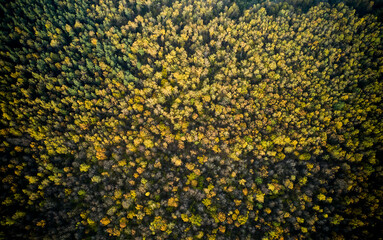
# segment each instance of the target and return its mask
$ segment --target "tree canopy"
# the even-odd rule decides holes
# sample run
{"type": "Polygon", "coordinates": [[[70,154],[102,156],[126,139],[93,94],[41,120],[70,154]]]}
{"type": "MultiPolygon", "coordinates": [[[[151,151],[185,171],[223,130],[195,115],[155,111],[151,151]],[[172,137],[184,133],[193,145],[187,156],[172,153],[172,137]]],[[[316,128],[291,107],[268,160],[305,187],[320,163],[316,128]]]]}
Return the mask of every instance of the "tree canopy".
{"type": "Polygon", "coordinates": [[[8,239],[309,239],[376,239],[381,236],[383,188],[382,184],[383,126],[383,59],[381,11],[368,1],[318,1],[142,0],[42,1],[0,1],[0,101],[1,117],[0,122],[1,238],[8,239]]]}

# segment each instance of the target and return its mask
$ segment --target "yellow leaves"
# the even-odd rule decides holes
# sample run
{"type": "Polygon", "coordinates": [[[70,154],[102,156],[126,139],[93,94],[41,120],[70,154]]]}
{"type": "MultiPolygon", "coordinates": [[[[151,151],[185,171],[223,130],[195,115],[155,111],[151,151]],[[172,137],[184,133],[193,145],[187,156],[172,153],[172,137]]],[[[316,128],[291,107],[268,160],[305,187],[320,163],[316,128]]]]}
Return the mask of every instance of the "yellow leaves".
{"type": "Polygon", "coordinates": [[[64,191],[66,196],[69,196],[71,194],[72,190],[67,188],[66,187],[64,191]]]}
{"type": "Polygon", "coordinates": [[[259,169],[260,171],[260,173],[262,177],[267,177],[268,175],[268,169],[267,168],[269,167],[265,166],[263,166],[259,169]]]}
{"type": "Polygon", "coordinates": [[[91,41],[92,44],[96,46],[98,41],[97,40],[96,38],[92,38],[91,41]]]}
{"type": "Polygon", "coordinates": [[[211,198],[215,196],[217,194],[213,191],[211,190],[215,187],[212,185],[210,183],[208,188],[205,188],[203,189],[206,194],[207,198],[211,198]],[[212,188],[209,187],[212,186],[212,188]]]}
{"type": "Polygon", "coordinates": [[[87,217],[87,213],[85,212],[83,212],[80,214],[81,218],[85,219],[87,217]]]}
{"type": "Polygon", "coordinates": [[[292,182],[288,179],[287,180],[286,179],[284,183],[285,187],[287,187],[289,189],[293,189],[294,186],[292,182]]]}
{"type": "Polygon", "coordinates": [[[168,201],[168,206],[171,207],[178,207],[178,203],[179,199],[177,198],[171,197],[168,201]]]}
{"type": "Polygon", "coordinates": [[[248,189],[246,188],[242,190],[242,191],[245,197],[246,196],[248,195],[248,189]]]}
{"type": "Polygon", "coordinates": [[[256,195],[256,200],[261,203],[264,203],[264,196],[265,194],[261,192],[258,192],[256,195]]]}
{"type": "Polygon", "coordinates": [[[156,161],[154,165],[155,168],[161,168],[162,166],[161,162],[160,161],[156,161]]]}
{"type": "Polygon", "coordinates": [[[75,22],[74,28],[82,28],[83,27],[82,23],[80,23],[77,19],[75,22]]]}
{"type": "Polygon", "coordinates": [[[70,25],[66,24],[65,26],[65,30],[69,33],[72,32],[72,27],[70,25]]]}
{"type": "Polygon", "coordinates": [[[304,153],[300,155],[299,156],[299,160],[303,161],[307,161],[311,159],[311,155],[308,153],[304,153]]]}
{"type": "Polygon", "coordinates": [[[207,191],[210,191],[214,189],[214,185],[210,184],[209,184],[207,189],[209,190],[207,191]]]}
{"type": "Polygon", "coordinates": [[[195,165],[196,164],[190,163],[186,163],[185,165],[187,169],[191,171],[192,170],[194,169],[195,165]]]}
{"type": "Polygon", "coordinates": [[[198,113],[201,113],[203,110],[203,104],[201,102],[197,101],[196,100],[194,105],[196,106],[198,113]]]}
{"type": "Polygon", "coordinates": [[[242,202],[242,200],[235,199],[234,202],[236,205],[237,206],[239,206],[242,202]]]}
{"type": "Polygon", "coordinates": [[[296,217],[297,222],[302,224],[303,222],[304,224],[304,219],[299,217],[296,217]]]}
{"type": "Polygon", "coordinates": [[[225,233],[226,227],[224,226],[219,226],[219,231],[223,233],[225,233]]]}
{"type": "Polygon", "coordinates": [[[242,215],[239,215],[238,217],[238,221],[240,225],[243,225],[247,222],[248,218],[248,213],[249,213],[248,211],[246,216],[242,215]]]}
{"type": "Polygon", "coordinates": [[[307,177],[304,177],[299,180],[299,184],[302,186],[306,184],[307,182],[307,177]]]}
{"type": "Polygon", "coordinates": [[[137,210],[141,210],[143,207],[143,205],[137,204],[135,206],[136,211],[137,210]]]}
{"type": "Polygon", "coordinates": [[[273,184],[268,184],[268,188],[270,191],[274,191],[275,189],[275,185],[273,184]]]}
{"type": "Polygon", "coordinates": [[[133,211],[129,211],[127,214],[127,218],[129,219],[133,219],[136,215],[133,211]]]}
{"type": "Polygon", "coordinates": [[[318,194],[317,198],[319,199],[317,200],[324,201],[326,200],[326,196],[324,194],[320,193],[321,194],[318,194]]]}
{"type": "Polygon", "coordinates": [[[135,18],[135,22],[144,22],[144,18],[140,15],[139,15],[135,18]]]}
{"type": "Polygon", "coordinates": [[[341,224],[339,223],[345,219],[341,216],[337,214],[333,217],[333,218],[331,222],[331,224],[336,225],[341,224]]]}
{"type": "Polygon", "coordinates": [[[81,164],[80,167],[80,171],[83,172],[87,172],[89,170],[90,166],[91,165],[81,164]]]}
{"type": "Polygon", "coordinates": [[[197,157],[199,163],[202,164],[208,161],[208,158],[207,157],[203,155],[204,156],[201,156],[197,157]]]}
{"type": "Polygon", "coordinates": [[[136,170],[138,174],[142,174],[144,171],[145,170],[141,167],[138,167],[136,170]]]}
{"type": "Polygon", "coordinates": [[[302,197],[305,202],[310,202],[313,200],[305,194],[304,193],[302,197]]]}
{"type": "Polygon", "coordinates": [[[266,208],[265,211],[268,215],[269,214],[271,213],[271,209],[270,208],[266,208]]]}
{"type": "Polygon", "coordinates": [[[93,104],[91,101],[87,100],[85,100],[84,105],[85,103],[85,108],[88,110],[90,110],[93,104]]]}
{"type": "Polygon", "coordinates": [[[326,117],[322,120],[327,123],[331,121],[331,117],[326,117]]]}
{"type": "Polygon", "coordinates": [[[125,160],[121,160],[123,161],[118,161],[118,166],[122,167],[126,165],[127,164],[125,160]]]}
{"type": "Polygon", "coordinates": [[[107,159],[107,157],[105,153],[107,151],[103,148],[97,147],[96,150],[96,156],[98,160],[103,160],[107,159]]]}
{"type": "Polygon", "coordinates": [[[192,179],[191,184],[193,187],[197,187],[198,183],[198,181],[197,180],[193,180],[192,179]]]}
{"type": "Polygon", "coordinates": [[[109,224],[111,222],[108,217],[105,217],[101,219],[100,222],[102,224],[105,226],[109,224]]]}
{"type": "Polygon", "coordinates": [[[273,141],[274,144],[283,145],[289,144],[291,141],[292,140],[288,137],[284,136],[278,136],[280,137],[276,137],[273,141]]]}
{"type": "Polygon", "coordinates": [[[314,164],[310,163],[308,165],[307,163],[307,167],[310,171],[314,166],[314,164]]]}
{"type": "Polygon", "coordinates": [[[116,199],[120,199],[122,195],[122,191],[120,190],[116,190],[114,193],[114,198],[116,199]]]}
{"type": "MultiPolygon", "coordinates": [[[[81,123],[79,124],[78,124],[81,130],[88,130],[89,126],[89,124],[81,123]]],[[[73,139],[77,144],[79,141],[79,137],[77,136],[73,139]]]]}
{"type": "Polygon", "coordinates": [[[130,193],[130,197],[133,199],[137,198],[136,197],[136,191],[135,190],[131,190],[130,193]]]}
{"type": "Polygon", "coordinates": [[[196,167],[193,171],[193,172],[196,176],[200,176],[201,174],[201,170],[197,168],[196,167]]]}
{"type": "Polygon", "coordinates": [[[254,197],[250,196],[249,195],[248,200],[246,203],[246,208],[251,211],[254,209],[254,205],[253,198],[254,197]]]}
{"type": "Polygon", "coordinates": [[[17,72],[11,73],[11,77],[16,79],[17,78],[21,75],[21,73],[16,71],[17,72]]]}
{"type": "Polygon", "coordinates": [[[145,185],[147,184],[148,180],[144,178],[142,178],[141,181],[142,184],[145,185]]]}
{"type": "Polygon", "coordinates": [[[99,62],[99,66],[103,72],[104,71],[108,69],[106,68],[110,68],[108,65],[103,62],[99,62]]]}
{"type": "Polygon", "coordinates": [[[96,223],[92,220],[93,219],[88,218],[87,219],[87,223],[92,226],[96,223]]]}
{"type": "Polygon", "coordinates": [[[226,219],[226,214],[222,212],[219,212],[218,215],[218,219],[220,222],[224,222],[226,219]]]}
{"type": "Polygon", "coordinates": [[[115,228],[108,228],[106,231],[108,232],[110,236],[118,236],[116,237],[120,236],[121,232],[115,228]]]}
{"type": "Polygon", "coordinates": [[[176,166],[181,166],[182,164],[182,160],[177,157],[178,156],[174,156],[171,158],[171,162],[176,166]]]}
{"type": "Polygon", "coordinates": [[[319,211],[320,211],[320,206],[319,205],[315,205],[313,208],[314,210],[319,211]]]}
{"type": "MultiPolygon", "coordinates": [[[[162,89],[161,87],[161,92],[166,96],[170,96],[178,91],[176,90],[178,89],[171,87],[173,86],[168,85],[166,87],[165,85],[162,89]]],[[[201,106],[202,108],[202,103],[201,106]]]]}
{"type": "Polygon", "coordinates": [[[202,219],[201,216],[192,214],[191,218],[190,216],[190,222],[193,224],[191,225],[201,226],[202,219]]]}
{"type": "Polygon", "coordinates": [[[145,107],[141,104],[135,103],[132,107],[133,109],[139,112],[143,112],[144,108],[145,107]]]}
{"type": "Polygon", "coordinates": [[[136,138],[133,140],[134,146],[138,146],[142,143],[142,139],[140,138],[136,138]]]}
{"type": "Polygon", "coordinates": [[[240,181],[239,179],[239,184],[243,186],[245,185],[246,181],[245,179],[241,179],[240,181]]]}
{"type": "Polygon", "coordinates": [[[207,199],[203,199],[202,202],[206,207],[210,206],[211,204],[211,199],[205,198],[207,199]]]}
{"type": "Polygon", "coordinates": [[[38,226],[42,228],[44,228],[46,224],[46,221],[44,220],[42,220],[38,222],[37,221],[36,226],[38,226]]]}
{"type": "Polygon", "coordinates": [[[181,214],[181,217],[184,222],[189,222],[189,219],[187,214],[181,214]]]}
{"type": "Polygon", "coordinates": [[[160,230],[162,231],[166,231],[168,227],[167,222],[166,224],[166,220],[165,220],[160,216],[156,216],[158,217],[155,217],[154,221],[151,223],[149,228],[154,232],[160,230]]]}
{"type": "Polygon", "coordinates": [[[127,225],[127,219],[124,217],[120,219],[120,224],[118,225],[122,228],[125,228],[127,225]]]}
{"type": "Polygon", "coordinates": [[[50,43],[50,46],[53,47],[58,47],[60,43],[58,40],[54,39],[52,39],[50,43]]]}
{"type": "Polygon", "coordinates": [[[145,139],[147,140],[144,140],[144,145],[146,148],[150,148],[154,147],[154,143],[149,139],[145,139]]]}
{"type": "Polygon", "coordinates": [[[269,66],[271,70],[275,70],[277,67],[276,63],[273,61],[272,61],[269,66]]]}
{"type": "Polygon", "coordinates": [[[29,184],[33,184],[37,182],[38,180],[38,178],[37,177],[29,176],[25,176],[25,177],[29,182],[29,184]]]}
{"type": "Polygon", "coordinates": [[[204,97],[203,95],[203,101],[206,102],[210,102],[211,101],[211,97],[209,95],[205,95],[204,97]]]}

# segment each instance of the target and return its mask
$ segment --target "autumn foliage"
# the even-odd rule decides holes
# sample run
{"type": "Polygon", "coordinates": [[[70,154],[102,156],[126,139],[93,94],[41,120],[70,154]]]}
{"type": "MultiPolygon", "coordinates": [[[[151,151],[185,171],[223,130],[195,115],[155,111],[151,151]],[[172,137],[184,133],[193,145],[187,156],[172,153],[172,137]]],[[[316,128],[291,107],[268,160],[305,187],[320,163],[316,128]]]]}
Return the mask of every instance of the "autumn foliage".
{"type": "Polygon", "coordinates": [[[381,236],[382,201],[383,105],[383,71],[382,24],[369,7],[363,12],[356,12],[353,8],[355,1],[340,3],[317,1],[274,1],[184,0],[180,1],[154,0],[130,1],[21,0],[0,2],[0,76],[0,119],[1,238],[24,239],[337,239],[376,239],[381,236]]]}

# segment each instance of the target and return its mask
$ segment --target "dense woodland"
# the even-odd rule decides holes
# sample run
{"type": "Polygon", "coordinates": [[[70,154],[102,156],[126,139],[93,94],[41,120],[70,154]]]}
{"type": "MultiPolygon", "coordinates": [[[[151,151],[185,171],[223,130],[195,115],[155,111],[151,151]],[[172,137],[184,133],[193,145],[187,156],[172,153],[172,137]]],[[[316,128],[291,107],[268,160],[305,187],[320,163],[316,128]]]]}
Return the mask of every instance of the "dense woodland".
{"type": "Polygon", "coordinates": [[[0,239],[378,239],[383,236],[382,227],[383,173],[382,169],[383,141],[383,59],[381,1],[311,1],[155,0],[94,0],[90,1],[62,0],[0,0],[0,181],[0,239]]]}

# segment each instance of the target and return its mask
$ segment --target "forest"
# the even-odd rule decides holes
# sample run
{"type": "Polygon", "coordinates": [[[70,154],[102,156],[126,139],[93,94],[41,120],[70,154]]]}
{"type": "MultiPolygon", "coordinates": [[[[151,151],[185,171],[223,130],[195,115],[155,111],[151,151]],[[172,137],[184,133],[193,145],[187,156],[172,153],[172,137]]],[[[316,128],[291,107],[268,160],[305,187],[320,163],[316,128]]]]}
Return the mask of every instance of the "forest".
{"type": "Polygon", "coordinates": [[[228,239],[338,239],[380,239],[383,235],[383,101],[383,1],[353,0],[178,0],[0,0],[0,239],[228,239]]]}

